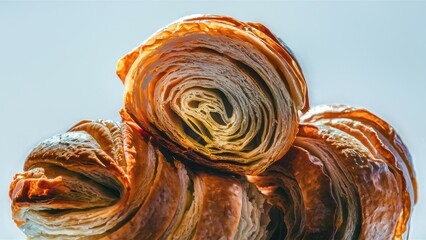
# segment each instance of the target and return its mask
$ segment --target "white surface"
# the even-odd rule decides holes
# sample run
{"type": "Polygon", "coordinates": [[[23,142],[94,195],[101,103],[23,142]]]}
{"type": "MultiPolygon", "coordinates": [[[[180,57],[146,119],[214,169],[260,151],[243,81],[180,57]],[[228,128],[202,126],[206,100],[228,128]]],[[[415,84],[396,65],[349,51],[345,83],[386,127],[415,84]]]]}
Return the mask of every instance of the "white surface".
{"type": "Polygon", "coordinates": [[[426,3],[418,2],[320,2],[314,1],[301,3],[293,2],[204,2],[187,2],[134,3],[95,2],[61,3],[0,3],[0,130],[0,239],[21,239],[25,237],[11,220],[8,194],[8,187],[14,173],[20,171],[26,156],[35,144],[52,135],[63,132],[81,119],[95,119],[100,118],[120,120],[118,112],[122,104],[122,86],[115,74],[116,61],[125,53],[129,51],[159,28],[187,14],[200,13],[226,14],[242,20],[262,22],[285,41],[292,49],[300,61],[309,85],[311,105],[330,103],[341,103],[365,107],[384,118],[396,128],[412,152],[419,182],[419,202],[414,211],[411,233],[412,239],[426,239],[426,202],[426,163],[423,152],[426,148],[425,112],[426,94],[426,3]]]}

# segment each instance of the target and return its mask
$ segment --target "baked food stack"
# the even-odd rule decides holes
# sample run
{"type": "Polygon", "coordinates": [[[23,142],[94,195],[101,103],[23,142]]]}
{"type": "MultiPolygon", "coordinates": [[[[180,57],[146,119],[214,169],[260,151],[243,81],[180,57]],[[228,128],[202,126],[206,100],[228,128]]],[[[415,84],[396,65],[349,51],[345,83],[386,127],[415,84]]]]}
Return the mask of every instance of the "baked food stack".
{"type": "Polygon", "coordinates": [[[262,24],[242,22],[229,17],[212,15],[197,15],[181,19],[160,30],[118,62],[117,73],[125,86],[124,107],[121,112],[123,123],[107,121],[82,121],[63,134],[50,138],[36,146],[25,162],[24,172],[16,175],[10,187],[13,217],[18,226],[31,238],[91,239],[404,239],[408,237],[410,215],[416,200],[416,180],[410,155],[406,147],[390,125],[366,110],[339,105],[322,106],[309,110],[306,84],[300,67],[290,50],[262,24]]]}

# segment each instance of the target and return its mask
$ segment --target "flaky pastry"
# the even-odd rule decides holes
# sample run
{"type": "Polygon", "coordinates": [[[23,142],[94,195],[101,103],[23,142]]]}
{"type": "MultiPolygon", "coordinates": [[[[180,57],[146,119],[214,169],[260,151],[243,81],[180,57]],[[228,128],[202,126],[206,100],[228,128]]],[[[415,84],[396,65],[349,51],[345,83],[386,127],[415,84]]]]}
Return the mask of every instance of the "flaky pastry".
{"type": "Polygon", "coordinates": [[[283,224],[287,230],[284,238],[289,239],[311,238],[318,239],[408,239],[410,213],[416,200],[416,182],[410,154],[400,138],[389,124],[366,110],[353,108],[341,105],[328,105],[314,108],[304,115],[294,144],[286,156],[258,176],[248,176],[249,181],[255,183],[264,194],[269,197],[269,201],[283,210],[283,224]]]}
{"type": "Polygon", "coordinates": [[[66,133],[47,139],[34,148],[26,161],[23,173],[16,175],[10,187],[10,192],[14,220],[27,236],[33,239],[198,239],[267,239],[272,233],[268,228],[270,221],[270,208],[262,194],[251,184],[240,177],[211,172],[194,167],[188,168],[165,150],[161,150],[142,137],[144,133],[135,124],[127,122],[100,121],[81,121],[66,133]]]}
{"type": "Polygon", "coordinates": [[[183,18],[160,30],[133,51],[125,56],[119,61],[117,72],[125,86],[125,109],[140,126],[153,136],[154,141],[170,149],[177,154],[203,165],[240,174],[257,174],[284,155],[294,141],[299,121],[299,113],[307,110],[308,104],[306,84],[300,68],[292,53],[264,26],[258,23],[245,23],[229,17],[210,15],[200,15],[183,18]]]}

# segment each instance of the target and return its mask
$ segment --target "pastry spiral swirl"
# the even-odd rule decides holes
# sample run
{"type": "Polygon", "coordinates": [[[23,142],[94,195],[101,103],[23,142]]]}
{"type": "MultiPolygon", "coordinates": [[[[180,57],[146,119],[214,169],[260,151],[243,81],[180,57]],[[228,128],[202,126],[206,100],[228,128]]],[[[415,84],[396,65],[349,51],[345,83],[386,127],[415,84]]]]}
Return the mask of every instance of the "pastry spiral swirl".
{"type": "Polygon", "coordinates": [[[14,220],[27,236],[34,239],[165,239],[266,239],[273,233],[267,230],[270,221],[269,212],[270,207],[256,188],[242,178],[218,173],[213,174],[205,170],[186,167],[169,153],[161,151],[142,137],[141,132],[133,123],[118,123],[100,120],[98,121],[83,121],[73,127],[66,133],[47,139],[34,148],[26,161],[23,173],[16,175],[10,187],[10,193],[14,220]]]}
{"type": "Polygon", "coordinates": [[[291,145],[295,137],[299,120],[298,113],[308,108],[306,83],[298,63],[289,50],[263,25],[256,23],[245,23],[228,17],[209,15],[203,15],[184,18],[162,29],[147,40],[139,47],[122,58],[118,65],[117,72],[125,85],[125,109],[140,126],[153,136],[154,141],[170,149],[180,155],[207,166],[241,174],[256,174],[261,172],[284,155],[291,145]]]}
{"type": "Polygon", "coordinates": [[[35,147],[26,160],[23,173],[16,174],[10,186],[9,195],[12,201],[12,212],[15,222],[29,238],[36,239],[283,239],[407,239],[411,212],[417,200],[417,185],[410,154],[399,136],[389,124],[366,110],[340,105],[319,106],[308,111],[309,106],[306,85],[301,69],[290,50],[262,24],[239,21],[229,17],[210,15],[197,15],[181,19],[163,28],[119,61],[116,72],[125,86],[124,107],[121,111],[123,122],[85,120],[77,124],[67,132],[47,139],[35,147]]]}
{"type": "Polygon", "coordinates": [[[407,239],[410,214],[416,200],[416,182],[410,155],[400,138],[389,124],[366,110],[353,108],[341,105],[315,107],[303,116],[297,137],[294,144],[286,156],[258,176],[248,176],[249,181],[255,183],[262,192],[269,197],[269,201],[283,210],[283,220],[286,230],[286,239],[312,238],[317,239],[407,239]]]}

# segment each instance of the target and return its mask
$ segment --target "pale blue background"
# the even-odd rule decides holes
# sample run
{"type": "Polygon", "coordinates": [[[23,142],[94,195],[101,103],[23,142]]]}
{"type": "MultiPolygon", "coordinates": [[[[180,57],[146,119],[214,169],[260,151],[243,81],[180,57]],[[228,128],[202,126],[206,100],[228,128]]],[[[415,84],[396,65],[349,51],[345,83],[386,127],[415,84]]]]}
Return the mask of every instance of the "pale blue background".
{"type": "Polygon", "coordinates": [[[138,3],[134,2],[118,3],[114,2],[8,3],[0,2],[0,227],[0,239],[21,239],[25,237],[12,222],[9,209],[8,186],[14,173],[21,170],[25,157],[36,143],[52,135],[63,132],[81,119],[107,119],[120,120],[118,112],[122,104],[123,87],[115,74],[116,62],[123,54],[132,49],[159,28],[187,14],[200,13],[213,13],[230,15],[243,20],[262,22],[290,45],[300,61],[309,85],[311,104],[340,103],[366,107],[388,121],[396,128],[411,151],[414,158],[419,184],[419,201],[413,216],[411,236],[416,239],[426,239],[426,163],[424,159],[426,148],[425,114],[426,92],[426,2],[420,2],[282,2],[237,2],[188,1],[182,2],[138,3]]]}

